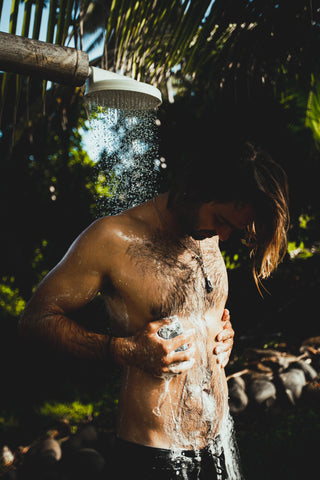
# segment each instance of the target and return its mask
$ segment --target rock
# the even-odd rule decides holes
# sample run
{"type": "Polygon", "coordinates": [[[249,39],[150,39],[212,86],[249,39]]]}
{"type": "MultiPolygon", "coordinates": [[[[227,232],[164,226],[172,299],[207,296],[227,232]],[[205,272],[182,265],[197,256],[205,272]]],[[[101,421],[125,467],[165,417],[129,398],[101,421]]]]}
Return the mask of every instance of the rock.
{"type": "Polygon", "coordinates": [[[286,371],[279,374],[279,379],[291,404],[295,405],[301,396],[303,388],[306,384],[306,380],[304,372],[299,368],[291,368],[286,371]]]}
{"type": "Polygon", "coordinates": [[[1,464],[5,467],[11,466],[14,461],[14,456],[9,447],[5,445],[6,446],[3,446],[1,454],[1,464]]]}
{"type": "Polygon", "coordinates": [[[76,451],[82,448],[94,448],[98,439],[98,433],[96,429],[93,425],[89,424],[78,428],[77,432],[68,439],[63,445],[63,453],[67,455],[76,451]]]}
{"type": "Polygon", "coordinates": [[[81,439],[82,447],[93,447],[96,443],[98,439],[98,434],[96,428],[91,424],[89,424],[79,428],[76,434],[76,436],[80,437],[81,439]]]}
{"type": "Polygon", "coordinates": [[[267,378],[262,376],[259,378],[253,378],[250,384],[249,389],[250,396],[256,404],[265,408],[268,408],[275,403],[277,397],[277,393],[276,388],[273,382],[267,378]]]}
{"type": "Polygon", "coordinates": [[[72,454],[65,465],[65,470],[69,476],[71,480],[94,480],[100,476],[103,471],[105,465],[105,461],[101,454],[94,449],[90,448],[82,448],[72,454]]]}
{"type": "Polygon", "coordinates": [[[235,387],[233,386],[236,386],[244,390],[246,389],[246,385],[245,381],[242,376],[238,375],[234,375],[228,379],[228,388],[231,389],[235,387]]]}
{"type": "Polygon", "coordinates": [[[305,377],[307,381],[311,381],[315,379],[318,375],[317,371],[313,368],[310,364],[303,360],[298,360],[300,361],[292,362],[292,364],[291,362],[290,369],[294,368],[301,369],[304,373],[305,377]]]}
{"type": "Polygon", "coordinates": [[[50,438],[49,438],[40,442],[38,446],[38,455],[44,458],[51,458],[56,462],[60,460],[62,455],[61,448],[59,442],[54,439],[50,438]]]}
{"type": "Polygon", "coordinates": [[[55,439],[49,438],[38,442],[32,446],[27,454],[25,459],[28,464],[35,464],[45,466],[55,465],[61,459],[62,453],[60,445],[55,439]]]}
{"type": "Polygon", "coordinates": [[[75,435],[71,435],[66,441],[62,443],[62,447],[63,457],[72,454],[76,451],[80,449],[82,446],[82,440],[80,436],[75,435]]]}
{"type": "Polygon", "coordinates": [[[58,473],[58,465],[61,459],[62,454],[60,444],[55,440],[51,438],[47,438],[47,439],[39,441],[31,447],[27,454],[25,455],[22,470],[22,479],[25,480],[45,480],[50,478],[60,480],[58,473]]]}
{"type": "Polygon", "coordinates": [[[229,407],[232,414],[236,414],[240,413],[245,410],[248,404],[248,397],[245,391],[246,386],[243,378],[239,376],[234,376],[236,377],[232,377],[228,380],[229,400],[229,407]]]}
{"type": "Polygon", "coordinates": [[[318,378],[310,382],[303,388],[302,397],[303,401],[312,407],[315,408],[319,409],[320,407],[320,379],[318,378]]]}
{"type": "Polygon", "coordinates": [[[311,337],[307,339],[305,339],[302,343],[302,347],[310,346],[312,347],[319,348],[320,350],[320,336],[314,336],[316,337],[311,337]]]}

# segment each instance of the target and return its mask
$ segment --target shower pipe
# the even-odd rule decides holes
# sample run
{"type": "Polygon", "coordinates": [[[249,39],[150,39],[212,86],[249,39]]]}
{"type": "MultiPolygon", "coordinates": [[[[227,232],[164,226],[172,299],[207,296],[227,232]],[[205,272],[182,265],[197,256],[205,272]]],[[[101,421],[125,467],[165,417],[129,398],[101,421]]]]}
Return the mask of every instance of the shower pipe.
{"type": "Polygon", "coordinates": [[[116,108],[128,108],[140,110],[157,108],[162,102],[162,98],[160,90],[153,86],[113,72],[89,66],[89,58],[86,52],[72,48],[55,45],[11,34],[0,32],[0,70],[16,73],[37,76],[42,79],[63,84],[78,86],[86,85],[85,97],[92,104],[116,108]]]}
{"type": "Polygon", "coordinates": [[[86,52],[69,47],[65,47],[2,32],[0,32],[0,70],[21,74],[37,76],[42,79],[58,83],[79,86],[83,86],[89,75],[89,58],[86,52]]]}

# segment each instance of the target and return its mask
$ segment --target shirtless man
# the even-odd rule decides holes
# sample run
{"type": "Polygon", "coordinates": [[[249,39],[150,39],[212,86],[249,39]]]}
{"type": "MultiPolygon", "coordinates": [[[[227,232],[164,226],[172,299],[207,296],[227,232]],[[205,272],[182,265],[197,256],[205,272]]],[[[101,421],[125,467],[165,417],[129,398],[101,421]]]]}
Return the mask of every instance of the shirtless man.
{"type": "Polygon", "coordinates": [[[199,185],[197,175],[187,176],[168,193],[161,194],[154,199],[117,215],[98,219],[79,236],[60,263],[42,281],[28,305],[20,322],[21,331],[27,335],[37,335],[57,348],[69,351],[83,357],[107,359],[109,355],[124,367],[120,400],[117,439],[114,455],[116,468],[112,478],[118,479],[135,478],[146,480],[227,478],[223,465],[223,453],[215,451],[219,431],[227,409],[227,384],[217,349],[229,351],[232,334],[225,305],[228,293],[226,269],[219,248],[219,239],[224,242],[234,230],[244,232],[255,255],[254,272],[255,278],[268,276],[279,262],[286,246],[286,228],[288,219],[286,178],[284,172],[266,155],[247,144],[232,178],[228,178],[231,189],[202,179],[199,185]],[[89,332],[72,321],[67,315],[91,301],[98,292],[102,292],[112,323],[113,337],[89,332]],[[184,332],[172,339],[161,338],[158,330],[176,320],[180,321],[184,332]],[[219,335],[228,341],[219,343],[219,335]]]}

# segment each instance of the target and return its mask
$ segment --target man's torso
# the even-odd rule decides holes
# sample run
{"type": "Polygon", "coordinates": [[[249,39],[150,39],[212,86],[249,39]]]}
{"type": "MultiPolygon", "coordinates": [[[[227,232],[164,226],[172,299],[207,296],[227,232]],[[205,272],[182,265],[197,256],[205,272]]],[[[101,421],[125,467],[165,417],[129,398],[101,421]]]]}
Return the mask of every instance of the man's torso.
{"type": "Polygon", "coordinates": [[[226,406],[227,398],[224,372],[217,363],[217,357],[213,353],[216,335],[221,329],[221,319],[227,296],[227,275],[216,237],[201,241],[201,249],[206,269],[214,287],[213,292],[208,294],[205,289],[204,276],[199,264],[193,253],[194,243],[186,244],[188,249],[184,248],[170,232],[130,220],[130,228],[122,228],[122,233],[116,253],[113,257],[113,269],[104,288],[103,294],[111,317],[114,334],[121,336],[131,336],[151,321],[165,318],[176,317],[181,321],[184,330],[194,327],[196,331],[196,349],[195,364],[185,373],[178,375],[168,375],[164,378],[157,378],[135,367],[127,367],[124,372],[122,385],[118,432],[119,436],[129,441],[162,448],[170,448],[197,449],[202,448],[217,434],[226,406]]]}

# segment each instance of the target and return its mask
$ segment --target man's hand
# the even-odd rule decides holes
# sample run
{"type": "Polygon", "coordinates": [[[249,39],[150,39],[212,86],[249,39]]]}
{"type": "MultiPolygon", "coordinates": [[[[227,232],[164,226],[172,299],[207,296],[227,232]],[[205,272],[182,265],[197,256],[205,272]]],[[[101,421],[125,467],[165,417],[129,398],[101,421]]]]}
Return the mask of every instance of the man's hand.
{"type": "Polygon", "coordinates": [[[151,322],[131,337],[125,338],[113,338],[110,347],[111,352],[116,362],[124,365],[135,366],[155,376],[161,377],[165,374],[180,374],[192,367],[194,361],[195,350],[194,343],[195,329],[190,329],[171,339],[163,339],[157,333],[161,327],[170,323],[169,319],[164,319],[151,322]],[[189,348],[183,351],[176,352],[177,348],[187,344],[189,348]]]}
{"type": "Polygon", "coordinates": [[[234,340],[234,335],[235,333],[232,327],[230,320],[230,315],[229,310],[225,309],[224,310],[221,320],[223,324],[223,328],[216,337],[216,341],[220,343],[214,348],[214,352],[217,356],[218,362],[223,369],[227,364],[229,360],[233,345],[234,340]]]}
{"type": "MultiPolygon", "coordinates": [[[[171,323],[170,319],[163,319],[148,323],[145,327],[138,331],[135,335],[125,338],[113,337],[110,347],[111,354],[117,363],[124,365],[137,367],[145,371],[154,376],[160,377],[166,374],[179,374],[184,372],[193,366],[195,359],[195,329],[190,329],[171,339],[163,339],[157,334],[160,328],[171,323]],[[184,345],[188,345],[189,349],[178,352],[175,350],[184,345]]],[[[232,350],[233,344],[234,331],[231,324],[229,311],[225,309],[222,316],[223,329],[218,334],[216,338],[218,344],[214,350],[222,369],[227,365],[232,350]]]]}

